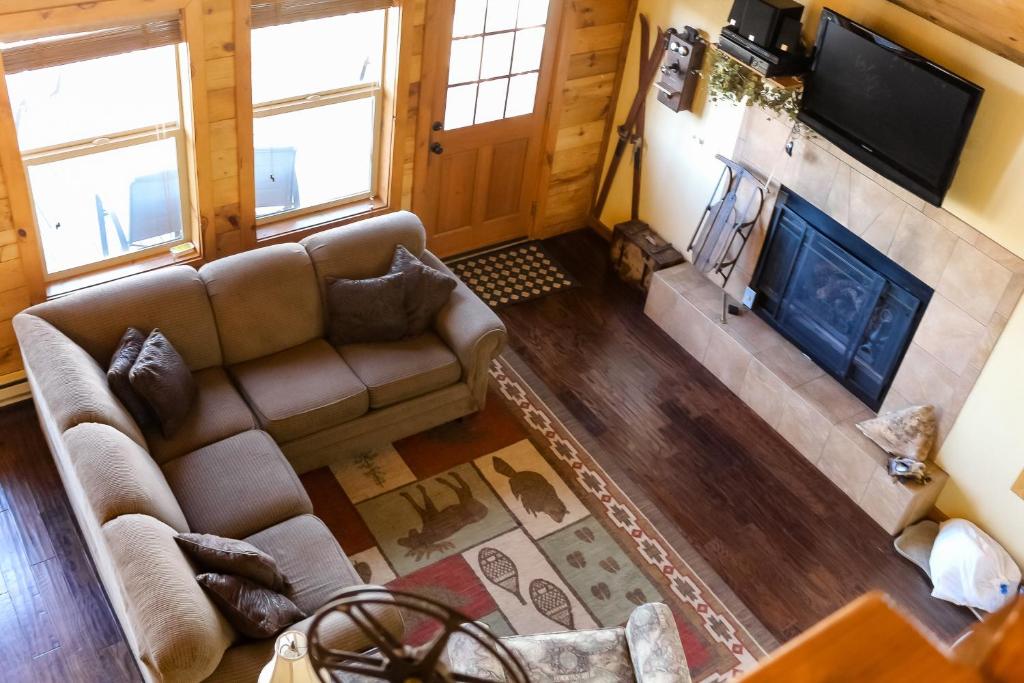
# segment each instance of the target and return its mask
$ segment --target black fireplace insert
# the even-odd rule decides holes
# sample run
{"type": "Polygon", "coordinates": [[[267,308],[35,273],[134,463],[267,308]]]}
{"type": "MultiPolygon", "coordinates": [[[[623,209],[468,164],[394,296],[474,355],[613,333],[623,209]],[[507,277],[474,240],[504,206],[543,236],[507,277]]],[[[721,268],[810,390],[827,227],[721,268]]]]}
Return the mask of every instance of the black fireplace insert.
{"type": "Polygon", "coordinates": [[[751,287],[756,291],[753,310],[873,410],[880,407],[934,291],[892,260],[786,187],[781,188],[751,287]]]}

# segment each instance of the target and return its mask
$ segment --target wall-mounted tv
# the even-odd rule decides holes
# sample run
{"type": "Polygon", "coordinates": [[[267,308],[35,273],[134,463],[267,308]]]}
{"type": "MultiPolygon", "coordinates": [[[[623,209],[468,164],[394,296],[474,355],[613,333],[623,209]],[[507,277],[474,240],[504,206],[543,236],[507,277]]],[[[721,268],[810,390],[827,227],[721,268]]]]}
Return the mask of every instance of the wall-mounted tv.
{"type": "Polygon", "coordinates": [[[875,171],[937,206],[941,203],[954,178],[959,158],[983,93],[983,89],[917,54],[827,8],[821,16],[810,72],[806,77],[799,120],[875,171]]]}

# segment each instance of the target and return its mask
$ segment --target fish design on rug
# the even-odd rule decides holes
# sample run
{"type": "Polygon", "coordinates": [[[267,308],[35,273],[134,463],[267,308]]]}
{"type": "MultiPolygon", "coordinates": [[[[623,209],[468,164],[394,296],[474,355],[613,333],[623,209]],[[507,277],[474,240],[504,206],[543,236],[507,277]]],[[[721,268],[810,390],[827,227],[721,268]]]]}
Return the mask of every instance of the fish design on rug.
{"type": "Polygon", "coordinates": [[[515,596],[523,606],[527,602],[520,592],[518,571],[514,562],[505,554],[495,548],[485,547],[478,554],[478,564],[483,575],[491,582],[515,596]]]}
{"type": "Polygon", "coordinates": [[[531,600],[536,608],[541,614],[569,630],[574,630],[574,622],[571,605],[567,596],[558,586],[544,579],[534,579],[529,586],[529,592],[531,600]]]}
{"type": "Polygon", "coordinates": [[[511,491],[524,507],[527,512],[534,516],[541,512],[546,514],[557,523],[561,522],[567,514],[568,510],[553,487],[544,476],[536,472],[523,470],[518,472],[508,463],[500,457],[495,456],[492,461],[496,472],[509,478],[511,491]]]}
{"type": "Polygon", "coordinates": [[[421,529],[412,529],[403,537],[397,540],[398,544],[408,549],[405,556],[414,557],[418,561],[431,557],[436,552],[442,553],[454,548],[454,544],[447,540],[463,528],[484,518],[489,513],[486,505],[476,500],[471,489],[456,471],[447,475],[449,479],[445,479],[443,475],[437,478],[436,482],[450,489],[456,494],[457,502],[438,510],[423,484],[416,485],[423,498],[423,505],[418,504],[408,492],[402,491],[398,494],[406,499],[420,517],[421,529]]]}

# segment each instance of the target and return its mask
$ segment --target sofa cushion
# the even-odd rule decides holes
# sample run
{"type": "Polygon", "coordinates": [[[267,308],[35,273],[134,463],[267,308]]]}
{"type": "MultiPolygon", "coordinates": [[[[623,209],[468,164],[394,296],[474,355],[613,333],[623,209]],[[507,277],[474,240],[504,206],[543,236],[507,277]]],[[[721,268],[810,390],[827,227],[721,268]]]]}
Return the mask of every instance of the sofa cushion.
{"type": "Polygon", "coordinates": [[[306,250],[296,244],[283,244],[262,248],[216,260],[203,266],[198,273],[206,284],[214,312],[225,364],[231,365],[273,354],[323,336],[324,330],[323,306],[313,267],[306,250]]]}
{"type": "Polygon", "coordinates": [[[368,390],[331,346],[324,340],[318,339],[281,352],[234,366],[229,369],[263,429],[270,433],[279,443],[285,443],[356,418],[368,410],[368,390]]]}
{"type": "Polygon", "coordinates": [[[101,529],[109,552],[109,559],[119,583],[131,629],[127,635],[133,642],[132,647],[150,673],[146,680],[175,681],[199,681],[212,673],[235,637],[234,632],[195,579],[195,571],[174,541],[174,530],[156,519],[142,515],[125,515],[106,523],[101,529]]]}
{"type": "Polygon", "coordinates": [[[212,367],[192,374],[198,391],[192,407],[177,432],[168,440],[155,425],[144,430],[151,454],[158,463],[163,464],[177,457],[237,434],[258,427],[254,415],[234,386],[224,369],[220,367],[212,367]]]}
{"type": "Polygon", "coordinates": [[[284,589],[286,583],[273,557],[244,541],[208,534],[181,533],[175,536],[175,541],[197,566],[205,571],[239,576],[278,592],[284,589]]]}
{"type": "Polygon", "coordinates": [[[99,524],[103,524],[119,516],[138,513],[154,517],[179,532],[189,531],[186,519],[160,468],[143,448],[114,428],[101,424],[85,423],[69,429],[62,436],[77,480],[99,524]]]}
{"type": "Polygon", "coordinates": [[[396,246],[403,245],[415,256],[419,256],[425,248],[425,231],[418,217],[408,212],[397,212],[314,234],[300,242],[308,252],[316,271],[316,278],[322,291],[328,277],[351,279],[355,280],[382,276],[388,272],[396,246]]]}
{"type": "MultiPolygon", "coordinates": [[[[257,680],[262,670],[273,655],[274,640],[265,639],[238,644],[228,649],[216,670],[206,683],[246,683],[257,680]]],[[[322,620],[318,628],[318,637],[324,646],[331,649],[353,652],[363,652],[375,646],[353,623],[349,618],[339,614],[333,614],[322,620]]],[[[368,608],[372,616],[401,643],[404,635],[404,626],[400,611],[394,607],[381,605],[368,608]]],[[[293,625],[292,629],[308,633],[314,619],[315,614],[293,625]]]]}
{"type": "Polygon", "coordinates": [[[292,624],[308,616],[284,595],[242,577],[226,574],[204,573],[197,576],[197,580],[207,592],[229,622],[238,632],[247,637],[256,639],[274,636],[292,624]]]}
{"type": "Polygon", "coordinates": [[[73,294],[46,302],[30,308],[28,312],[46,319],[80,345],[99,363],[106,367],[126,328],[135,327],[148,334],[154,328],[159,327],[172,340],[192,371],[223,364],[216,325],[205,286],[194,268],[181,265],[162,268],[81,290],[73,294]]]}
{"type": "Polygon", "coordinates": [[[406,286],[402,274],[392,274],[386,276],[356,280],[340,278],[328,278],[327,290],[328,340],[336,345],[351,343],[393,341],[405,337],[408,329],[408,318],[405,306],[406,286]]]}
{"type": "Polygon", "coordinates": [[[154,329],[147,338],[129,374],[131,386],[149,406],[160,425],[161,431],[166,438],[172,438],[184,422],[193,405],[197,389],[190,370],[172,344],[159,329],[154,329]]]}
{"type": "Polygon", "coordinates": [[[312,511],[312,505],[296,474],[268,434],[254,430],[236,435],[180,457],[164,465],[163,470],[193,532],[213,534],[230,538],[242,538],[289,518],[312,511]]]}
{"type": "Polygon", "coordinates": [[[459,381],[462,370],[457,358],[432,331],[417,336],[394,342],[370,344],[352,344],[338,347],[339,353],[363,384],[367,385],[371,409],[381,408],[443,388],[459,381]]]}
{"type": "Polygon", "coordinates": [[[34,384],[33,389],[49,408],[57,428],[61,432],[82,423],[95,423],[108,425],[127,435],[138,444],[145,445],[145,439],[131,416],[110,390],[105,372],[89,354],[50,323],[32,314],[19,313],[13,322],[21,349],[34,384]]]}
{"type": "Polygon", "coordinates": [[[284,593],[303,611],[312,614],[345,588],[362,583],[360,578],[333,535],[319,518],[312,515],[302,515],[282,522],[250,536],[244,540],[276,558],[279,568],[288,583],[288,588],[284,593]]]}
{"type": "Polygon", "coordinates": [[[457,284],[457,279],[443,272],[427,266],[414,256],[400,244],[396,249],[390,270],[394,274],[402,273],[405,289],[404,306],[408,318],[407,323],[409,335],[419,335],[431,327],[439,311],[445,306],[457,284]]]}
{"type": "Polygon", "coordinates": [[[111,390],[133,417],[137,425],[144,428],[153,423],[154,418],[146,401],[135,391],[130,382],[130,372],[144,346],[147,335],[136,328],[129,327],[125,332],[112,357],[107,370],[108,384],[111,390]]]}

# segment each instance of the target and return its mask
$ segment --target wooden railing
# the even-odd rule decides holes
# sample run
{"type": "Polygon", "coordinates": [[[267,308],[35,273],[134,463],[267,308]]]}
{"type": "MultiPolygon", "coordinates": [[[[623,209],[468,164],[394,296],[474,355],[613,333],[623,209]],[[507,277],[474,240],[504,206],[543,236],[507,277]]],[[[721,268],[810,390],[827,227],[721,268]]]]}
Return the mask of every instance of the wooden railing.
{"type": "Polygon", "coordinates": [[[857,600],[782,647],[761,663],[759,667],[739,679],[743,683],[1024,683],[1024,598],[1019,598],[998,613],[989,616],[952,648],[945,647],[904,615],[881,593],[871,593],[857,600]]]}

